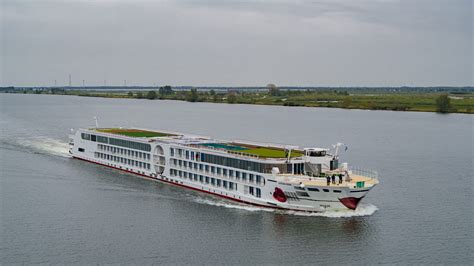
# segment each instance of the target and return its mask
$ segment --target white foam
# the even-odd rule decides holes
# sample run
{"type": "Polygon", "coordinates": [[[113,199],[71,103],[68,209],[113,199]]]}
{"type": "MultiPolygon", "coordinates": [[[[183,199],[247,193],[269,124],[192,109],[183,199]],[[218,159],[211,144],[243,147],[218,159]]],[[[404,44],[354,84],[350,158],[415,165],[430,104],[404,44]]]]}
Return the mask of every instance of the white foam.
{"type": "Polygon", "coordinates": [[[16,139],[16,143],[20,146],[25,148],[31,151],[45,154],[49,154],[57,156],[65,157],[69,157],[69,144],[58,140],[46,137],[33,137],[31,138],[24,138],[16,139]]]}
{"type": "Polygon", "coordinates": [[[214,200],[201,198],[197,198],[193,200],[198,203],[203,204],[215,206],[228,208],[232,209],[236,209],[248,211],[260,211],[273,212],[276,210],[275,209],[256,207],[258,206],[246,205],[240,204],[227,201],[221,201],[217,199],[214,200]]]}
{"type": "Polygon", "coordinates": [[[356,210],[340,210],[336,211],[314,212],[315,213],[308,212],[290,211],[259,207],[249,205],[245,205],[217,199],[211,199],[197,198],[193,200],[198,203],[227,208],[236,209],[253,212],[259,211],[281,213],[291,215],[313,217],[343,218],[363,216],[369,216],[375,213],[379,209],[374,205],[361,203],[356,210]]]}
{"type": "Polygon", "coordinates": [[[369,216],[375,213],[378,209],[375,205],[371,204],[366,204],[360,203],[356,210],[342,210],[328,211],[317,213],[302,212],[292,211],[287,211],[290,212],[294,212],[290,214],[304,216],[315,216],[319,217],[338,218],[345,218],[352,217],[365,216],[369,216]]]}

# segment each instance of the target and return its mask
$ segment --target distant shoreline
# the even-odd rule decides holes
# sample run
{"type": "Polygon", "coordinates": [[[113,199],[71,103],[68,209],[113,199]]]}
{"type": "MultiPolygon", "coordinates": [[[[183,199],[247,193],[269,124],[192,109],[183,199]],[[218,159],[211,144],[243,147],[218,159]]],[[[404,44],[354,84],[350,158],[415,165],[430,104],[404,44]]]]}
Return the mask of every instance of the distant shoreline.
{"type": "Polygon", "coordinates": [[[474,114],[474,92],[402,92],[368,92],[326,91],[297,90],[299,91],[283,90],[264,91],[266,90],[244,91],[233,90],[225,91],[203,90],[192,89],[188,90],[174,90],[169,86],[165,92],[162,88],[155,90],[142,91],[134,90],[130,91],[86,90],[66,90],[62,89],[52,90],[18,89],[0,91],[4,93],[58,95],[128,99],[171,100],[194,102],[223,103],[232,104],[244,104],[297,107],[319,107],[349,109],[370,110],[405,111],[426,112],[474,114]]]}

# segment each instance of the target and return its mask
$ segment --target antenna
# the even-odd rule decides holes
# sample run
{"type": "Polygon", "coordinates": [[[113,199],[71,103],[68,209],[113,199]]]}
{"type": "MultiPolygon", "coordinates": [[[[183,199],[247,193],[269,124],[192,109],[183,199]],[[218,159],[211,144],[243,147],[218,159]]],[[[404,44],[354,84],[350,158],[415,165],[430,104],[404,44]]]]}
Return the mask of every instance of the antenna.
{"type": "Polygon", "coordinates": [[[98,119],[95,115],[94,117],[96,128],[96,129],[99,128],[98,119]]]}
{"type": "Polygon", "coordinates": [[[285,153],[287,160],[287,162],[289,162],[291,158],[291,155],[292,147],[287,146],[286,148],[285,146],[285,153]]]}
{"type": "Polygon", "coordinates": [[[335,148],[335,152],[334,156],[336,157],[338,156],[339,148],[340,147],[346,144],[342,143],[338,142],[338,143],[332,146],[335,148]]]}
{"type": "Polygon", "coordinates": [[[82,86],[85,87],[85,80],[83,78],[82,82],[82,86]]]}
{"type": "Polygon", "coordinates": [[[124,80],[124,85],[126,88],[127,84],[127,80],[124,80]]]}
{"type": "Polygon", "coordinates": [[[71,87],[71,74],[69,74],[69,87],[71,87]]]}
{"type": "Polygon", "coordinates": [[[54,80],[54,86],[57,87],[57,80],[54,80]]]}

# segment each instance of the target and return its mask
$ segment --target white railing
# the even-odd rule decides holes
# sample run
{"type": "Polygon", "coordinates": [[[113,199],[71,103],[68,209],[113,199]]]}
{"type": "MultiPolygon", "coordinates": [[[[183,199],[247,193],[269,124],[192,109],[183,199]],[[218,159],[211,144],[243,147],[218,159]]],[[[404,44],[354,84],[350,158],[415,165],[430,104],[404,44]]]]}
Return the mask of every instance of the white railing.
{"type": "Polygon", "coordinates": [[[258,158],[256,159],[260,158],[260,156],[255,154],[251,154],[242,152],[227,150],[227,153],[236,155],[245,157],[258,158]]]}
{"type": "Polygon", "coordinates": [[[354,167],[350,167],[349,170],[353,174],[367,177],[378,180],[379,178],[378,172],[373,170],[360,168],[354,167]]]}

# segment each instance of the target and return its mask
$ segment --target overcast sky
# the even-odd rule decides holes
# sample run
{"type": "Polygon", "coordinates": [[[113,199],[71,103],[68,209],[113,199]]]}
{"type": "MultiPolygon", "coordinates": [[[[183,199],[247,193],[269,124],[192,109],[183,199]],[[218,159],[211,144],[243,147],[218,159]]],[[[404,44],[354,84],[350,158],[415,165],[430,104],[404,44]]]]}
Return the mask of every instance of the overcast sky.
{"type": "Polygon", "coordinates": [[[457,86],[473,86],[473,5],[471,0],[339,0],[233,1],[156,1],[108,0],[96,1],[76,0],[50,1],[0,0],[0,86],[43,86],[68,84],[68,74],[72,73],[72,84],[101,85],[107,80],[107,85],[123,85],[125,79],[129,85],[134,85],[255,86],[264,86],[269,83],[285,86],[420,86],[444,85],[457,86]]]}

